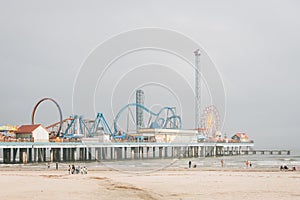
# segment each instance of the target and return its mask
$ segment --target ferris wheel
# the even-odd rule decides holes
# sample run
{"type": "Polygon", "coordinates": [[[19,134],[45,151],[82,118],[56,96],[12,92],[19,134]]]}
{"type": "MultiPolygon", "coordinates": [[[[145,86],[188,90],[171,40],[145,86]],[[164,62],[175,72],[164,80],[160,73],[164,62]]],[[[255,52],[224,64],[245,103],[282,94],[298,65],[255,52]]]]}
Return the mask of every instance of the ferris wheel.
{"type": "Polygon", "coordinates": [[[219,112],[215,106],[213,105],[209,105],[211,106],[207,106],[203,111],[203,112],[201,116],[201,128],[205,137],[210,138],[215,138],[217,133],[220,131],[220,125],[221,125],[220,121],[220,117],[219,112]]]}

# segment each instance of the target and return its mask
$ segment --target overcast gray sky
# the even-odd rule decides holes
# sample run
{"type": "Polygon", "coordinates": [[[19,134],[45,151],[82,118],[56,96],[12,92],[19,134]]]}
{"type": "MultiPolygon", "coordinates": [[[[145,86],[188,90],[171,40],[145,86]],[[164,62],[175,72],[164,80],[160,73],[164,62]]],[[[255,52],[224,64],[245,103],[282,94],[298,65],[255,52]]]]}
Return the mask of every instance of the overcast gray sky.
{"type": "MultiPolygon", "coordinates": [[[[281,1],[180,1],[109,1],[105,2],[87,1],[51,1],[47,3],[40,1],[0,1],[0,62],[1,76],[0,81],[1,89],[0,124],[25,124],[30,123],[31,112],[36,102],[43,97],[52,97],[58,101],[62,108],[65,116],[72,115],[72,88],[77,73],[82,63],[96,46],[105,40],[116,34],[133,29],[145,27],[159,27],[175,30],[187,35],[200,43],[217,66],[224,81],[227,99],[226,109],[227,113],[224,130],[229,135],[237,131],[246,131],[256,142],[257,147],[296,148],[299,140],[300,86],[300,62],[299,58],[300,42],[300,1],[281,1]]],[[[46,123],[57,120],[54,106],[46,104],[42,106],[36,118],[46,123]]]]}

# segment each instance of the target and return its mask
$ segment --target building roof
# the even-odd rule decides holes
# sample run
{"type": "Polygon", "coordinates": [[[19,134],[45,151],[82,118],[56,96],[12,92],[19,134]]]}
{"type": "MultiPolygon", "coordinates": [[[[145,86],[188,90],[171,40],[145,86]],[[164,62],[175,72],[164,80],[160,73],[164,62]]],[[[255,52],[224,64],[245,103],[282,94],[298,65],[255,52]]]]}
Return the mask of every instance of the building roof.
{"type": "Polygon", "coordinates": [[[44,128],[41,124],[36,124],[34,125],[23,125],[20,127],[19,128],[15,133],[17,134],[18,133],[31,133],[39,127],[42,126],[45,130],[49,131],[48,130],[44,128]]]}

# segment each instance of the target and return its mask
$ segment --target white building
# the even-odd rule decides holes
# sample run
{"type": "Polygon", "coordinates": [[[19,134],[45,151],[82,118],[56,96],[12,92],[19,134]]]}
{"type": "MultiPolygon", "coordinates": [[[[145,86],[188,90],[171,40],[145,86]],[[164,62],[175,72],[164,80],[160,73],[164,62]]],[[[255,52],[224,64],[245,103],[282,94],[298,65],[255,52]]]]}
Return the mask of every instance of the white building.
{"type": "Polygon", "coordinates": [[[35,124],[37,125],[23,125],[15,132],[16,134],[16,138],[19,139],[29,139],[34,141],[35,142],[49,142],[49,132],[45,127],[40,124],[35,124]]]}
{"type": "Polygon", "coordinates": [[[151,138],[155,138],[155,141],[159,143],[196,143],[197,141],[198,130],[191,130],[171,129],[139,129],[137,134],[130,134],[132,135],[139,136],[143,136],[144,138],[148,138],[149,141],[151,141],[151,138]]]}

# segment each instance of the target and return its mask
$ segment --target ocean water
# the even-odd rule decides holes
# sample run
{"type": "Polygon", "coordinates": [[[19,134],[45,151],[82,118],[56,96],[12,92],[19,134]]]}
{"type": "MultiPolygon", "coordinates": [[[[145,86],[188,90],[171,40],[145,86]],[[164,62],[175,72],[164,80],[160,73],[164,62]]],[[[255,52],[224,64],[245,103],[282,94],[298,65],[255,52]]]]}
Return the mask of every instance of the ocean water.
{"type": "Polygon", "coordinates": [[[243,169],[247,168],[246,161],[251,161],[252,165],[252,168],[261,169],[279,169],[281,165],[287,165],[290,169],[294,166],[300,170],[300,155],[260,155],[255,155],[235,156],[213,157],[187,158],[165,159],[134,160],[112,161],[106,161],[87,163],[83,163],[90,168],[97,169],[108,169],[123,172],[139,173],[150,172],[167,169],[184,169],[188,167],[189,161],[198,168],[221,168],[221,160],[224,160],[225,168],[243,169]]]}
{"type": "Polygon", "coordinates": [[[246,161],[251,161],[253,169],[254,168],[278,168],[282,165],[286,165],[290,167],[295,166],[299,166],[300,168],[300,156],[296,155],[249,155],[245,156],[231,156],[212,158],[199,158],[194,161],[199,163],[199,166],[210,167],[220,167],[221,165],[221,160],[223,159],[226,167],[239,168],[246,168],[246,161]]]}

